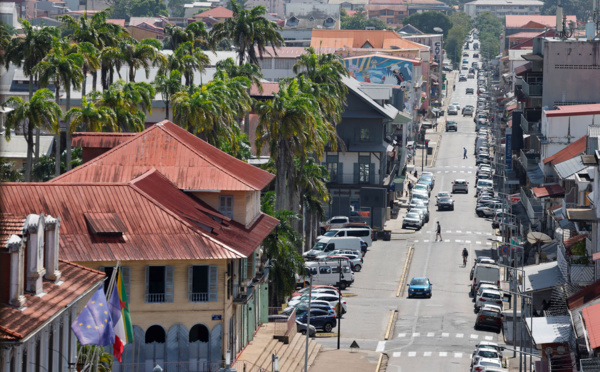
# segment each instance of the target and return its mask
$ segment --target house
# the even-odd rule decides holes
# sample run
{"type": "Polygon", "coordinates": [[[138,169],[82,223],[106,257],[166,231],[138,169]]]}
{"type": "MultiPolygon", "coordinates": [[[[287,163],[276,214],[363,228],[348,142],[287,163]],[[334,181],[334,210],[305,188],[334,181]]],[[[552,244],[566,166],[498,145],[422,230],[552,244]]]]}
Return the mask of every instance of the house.
{"type": "MultiPolygon", "coordinates": [[[[504,32],[502,36],[504,40],[500,42],[504,45],[504,51],[511,48],[510,43],[515,42],[514,38],[511,42],[510,37],[516,34],[526,33],[531,35],[535,32],[539,35],[544,33],[548,36],[553,36],[556,25],[556,15],[541,15],[537,14],[525,15],[510,14],[505,16],[504,25],[504,32]]],[[[573,15],[570,15],[565,19],[569,22],[577,22],[577,18],[573,15]]],[[[525,34],[520,35],[525,37],[525,34]]]]}
{"type": "Polygon", "coordinates": [[[388,25],[388,27],[399,27],[402,23],[402,19],[408,15],[408,5],[375,4],[368,4],[366,8],[368,18],[375,18],[380,19],[388,25]]]}
{"type": "MultiPolygon", "coordinates": [[[[10,162],[14,162],[14,168],[19,170],[25,168],[27,160],[27,143],[23,135],[12,134],[10,141],[7,141],[3,131],[0,131],[0,158],[3,158],[10,162]]],[[[52,154],[54,140],[53,136],[42,135],[40,138],[40,156],[47,156],[52,154]]]]}
{"type": "Polygon", "coordinates": [[[348,10],[354,10],[365,9],[367,5],[368,3],[369,5],[369,0],[329,0],[328,4],[337,5],[338,5],[342,8],[348,10]]]}
{"type": "Polygon", "coordinates": [[[464,12],[472,18],[474,18],[480,14],[488,12],[500,18],[510,15],[535,15],[540,14],[542,6],[544,5],[542,1],[534,0],[478,0],[470,2],[464,4],[464,12]]]}
{"type": "Polygon", "coordinates": [[[285,7],[285,28],[310,30],[315,29],[340,29],[340,8],[339,4],[300,3],[288,3],[285,7]]]}
{"type": "MultiPolygon", "coordinates": [[[[44,209],[50,214],[63,216],[63,242],[72,244],[60,246],[65,258],[91,268],[111,272],[117,261],[125,268],[124,275],[129,287],[130,308],[136,342],[127,349],[121,370],[128,370],[129,363],[182,363],[197,366],[221,363],[227,350],[236,355],[252,338],[259,324],[266,321],[268,284],[264,280],[264,263],[260,248],[263,240],[275,227],[277,220],[260,212],[260,191],[273,180],[273,175],[227,155],[172,123],[164,121],[131,138],[80,166],[45,184],[5,184],[0,192],[0,198],[7,201],[6,208],[21,214],[30,209],[44,209]],[[180,352],[167,351],[167,342],[175,346],[180,352]],[[33,186],[24,194],[24,187],[33,186]]],[[[89,142],[96,145],[99,139],[93,135],[89,142]]],[[[80,144],[85,148],[86,140],[79,137],[80,144]]]]}
{"type": "MultiPolygon", "coordinates": [[[[3,284],[0,288],[0,367],[1,371],[70,371],[77,360],[77,340],[70,328],[71,323],[77,318],[80,308],[85,305],[85,297],[95,291],[105,281],[105,274],[62,259],[59,247],[72,246],[61,239],[61,218],[43,214],[0,214],[0,271],[3,284]]],[[[16,211],[6,205],[4,211],[16,211]]]]}
{"type": "MultiPolygon", "coordinates": [[[[16,2],[2,2],[0,5],[0,18],[4,24],[18,29],[20,26],[18,22],[19,14],[19,10],[16,2]]],[[[19,6],[21,5],[19,2],[19,6]]]]}
{"type": "Polygon", "coordinates": [[[193,18],[197,21],[201,21],[207,23],[211,25],[223,22],[228,19],[233,17],[233,12],[229,9],[219,6],[220,7],[215,7],[200,13],[194,15],[193,18]]]}
{"type": "Polygon", "coordinates": [[[351,48],[398,49],[417,49],[423,46],[405,39],[394,31],[384,30],[313,30],[311,41],[311,46],[315,48],[325,47],[340,48],[350,47],[351,48]]]}

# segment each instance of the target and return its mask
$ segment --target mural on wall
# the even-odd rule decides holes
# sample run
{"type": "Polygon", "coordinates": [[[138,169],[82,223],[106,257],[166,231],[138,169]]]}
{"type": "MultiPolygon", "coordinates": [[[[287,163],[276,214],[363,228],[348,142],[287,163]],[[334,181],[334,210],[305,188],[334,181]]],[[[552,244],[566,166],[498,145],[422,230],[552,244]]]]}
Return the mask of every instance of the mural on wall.
{"type": "Polygon", "coordinates": [[[406,110],[412,111],[414,100],[413,77],[413,63],[409,60],[383,56],[372,56],[365,56],[349,58],[345,59],[345,63],[352,77],[361,82],[373,83],[398,86],[407,93],[405,105],[406,110]]]}

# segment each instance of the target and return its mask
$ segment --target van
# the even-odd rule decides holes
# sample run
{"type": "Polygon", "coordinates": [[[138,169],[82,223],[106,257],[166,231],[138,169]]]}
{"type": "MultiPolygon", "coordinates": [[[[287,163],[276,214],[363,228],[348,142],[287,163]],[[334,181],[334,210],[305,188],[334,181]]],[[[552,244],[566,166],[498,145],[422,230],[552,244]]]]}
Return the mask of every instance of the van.
{"type": "Polygon", "coordinates": [[[307,276],[296,275],[296,285],[299,286],[310,285],[311,277],[312,277],[312,285],[328,285],[335,286],[343,290],[350,286],[354,281],[354,274],[351,269],[349,262],[346,260],[342,261],[338,260],[331,261],[309,262],[305,264],[305,268],[307,276]],[[340,262],[341,264],[341,275],[340,272],[340,262]]]}
{"type": "Polygon", "coordinates": [[[348,249],[361,251],[361,242],[363,241],[361,238],[352,236],[346,236],[344,237],[322,237],[315,245],[312,249],[304,253],[303,256],[308,260],[314,260],[319,255],[333,251],[337,249],[348,249]]]}
{"type": "Polygon", "coordinates": [[[473,273],[473,279],[471,287],[471,293],[473,296],[478,288],[479,283],[483,281],[493,283],[498,287],[500,287],[500,273],[499,266],[491,264],[480,263],[476,265],[473,273]]]}
{"type": "Polygon", "coordinates": [[[362,239],[369,247],[372,246],[372,239],[371,237],[372,231],[369,227],[365,227],[361,228],[349,228],[333,229],[329,230],[326,234],[317,238],[318,243],[322,239],[328,237],[358,237],[362,239]]]}

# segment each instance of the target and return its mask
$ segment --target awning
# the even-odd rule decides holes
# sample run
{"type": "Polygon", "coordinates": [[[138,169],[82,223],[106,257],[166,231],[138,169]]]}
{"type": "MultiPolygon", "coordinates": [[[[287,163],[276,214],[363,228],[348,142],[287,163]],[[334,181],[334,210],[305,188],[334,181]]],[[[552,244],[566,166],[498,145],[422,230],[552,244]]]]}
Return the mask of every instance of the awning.
{"type": "Polygon", "coordinates": [[[553,262],[545,263],[538,265],[527,266],[523,269],[525,277],[524,283],[525,285],[524,292],[533,292],[541,290],[548,289],[561,284],[562,275],[558,267],[558,263],[555,261],[553,262]]]}
{"type": "Polygon", "coordinates": [[[526,64],[519,66],[514,69],[514,73],[516,76],[520,76],[526,72],[530,71],[532,68],[532,64],[531,62],[527,62],[526,64]]]}
{"type": "Polygon", "coordinates": [[[567,218],[571,221],[582,221],[593,222],[597,221],[596,215],[594,209],[584,208],[567,208],[566,213],[567,211],[567,218]]]}
{"type": "Polygon", "coordinates": [[[412,117],[407,114],[400,111],[399,111],[397,115],[392,122],[392,124],[406,124],[411,122],[412,121],[412,117]]]}
{"type": "Polygon", "coordinates": [[[528,61],[543,61],[543,57],[539,55],[535,54],[525,54],[520,57],[528,61]]]}
{"type": "Polygon", "coordinates": [[[431,80],[435,81],[439,81],[439,80],[438,76],[434,74],[430,74],[430,76],[431,80]]]}
{"type": "Polygon", "coordinates": [[[544,344],[563,343],[569,342],[572,333],[571,318],[567,314],[562,316],[544,317],[529,317],[525,319],[526,325],[530,335],[531,335],[536,345],[540,346],[544,344]]]}
{"type": "Polygon", "coordinates": [[[600,347],[600,304],[585,307],[582,311],[583,318],[585,322],[586,328],[588,335],[591,348],[594,349],[600,347]]]}
{"type": "Polygon", "coordinates": [[[534,187],[530,189],[535,197],[539,198],[564,194],[564,190],[560,185],[556,184],[554,185],[550,185],[539,187],[534,187]]]}

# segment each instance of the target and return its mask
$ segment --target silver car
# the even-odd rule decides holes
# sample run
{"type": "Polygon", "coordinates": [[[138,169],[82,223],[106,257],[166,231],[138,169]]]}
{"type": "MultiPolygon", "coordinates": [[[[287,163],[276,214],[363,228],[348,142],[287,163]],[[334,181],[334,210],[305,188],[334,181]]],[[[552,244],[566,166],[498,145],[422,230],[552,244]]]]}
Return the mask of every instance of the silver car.
{"type": "Polygon", "coordinates": [[[420,214],[415,212],[409,212],[405,217],[402,223],[402,228],[405,229],[408,227],[412,227],[417,229],[417,230],[421,229],[422,225],[423,225],[423,221],[420,214]]]}

